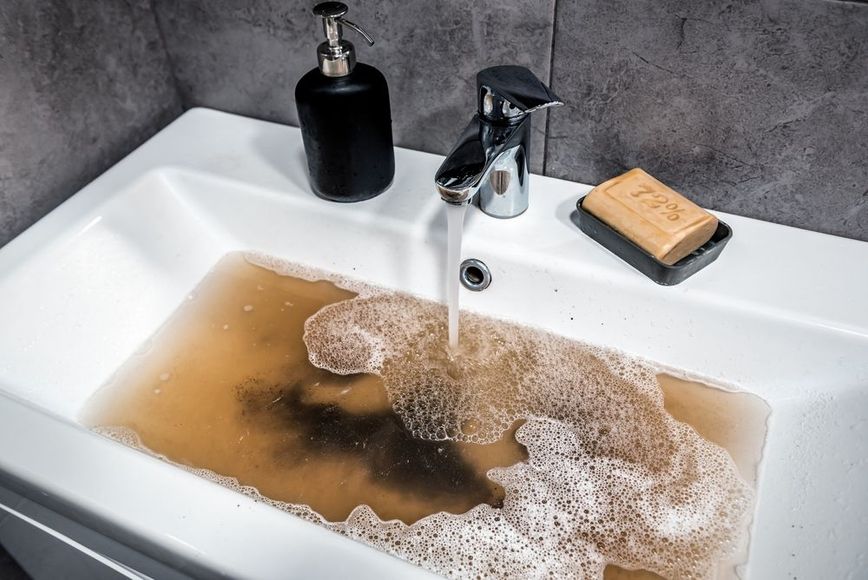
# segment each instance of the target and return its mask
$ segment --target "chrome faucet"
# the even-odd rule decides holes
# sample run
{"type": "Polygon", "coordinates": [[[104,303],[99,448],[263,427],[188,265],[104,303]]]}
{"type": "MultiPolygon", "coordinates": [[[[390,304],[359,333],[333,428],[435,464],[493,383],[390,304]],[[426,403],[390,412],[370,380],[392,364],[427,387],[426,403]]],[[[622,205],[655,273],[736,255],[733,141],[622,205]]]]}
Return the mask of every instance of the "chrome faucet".
{"type": "Polygon", "coordinates": [[[528,206],[529,151],[531,131],[531,113],[548,107],[563,105],[559,98],[526,67],[506,65],[487,68],[477,73],[477,88],[478,110],[436,173],[435,184],[442,199],[448,203],[456,204],[477,203],[483,212],[496,218],[513,218],[524,212],[528,206]]]}

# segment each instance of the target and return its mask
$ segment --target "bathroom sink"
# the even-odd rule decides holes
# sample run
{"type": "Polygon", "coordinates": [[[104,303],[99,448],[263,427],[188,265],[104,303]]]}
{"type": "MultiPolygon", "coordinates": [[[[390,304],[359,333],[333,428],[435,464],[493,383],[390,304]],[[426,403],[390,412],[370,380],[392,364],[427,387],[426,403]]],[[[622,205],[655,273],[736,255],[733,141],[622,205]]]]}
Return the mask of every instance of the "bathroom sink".
{"type": "MultiPolygon", "coordinates": [[[[261,578],[301,577],[426,577],[422,570],[90,432],[77,422],[84,403],[141,344],[153,334],[216,262],[229,251],[253,250],[443,302],[444,211],[431,180],[443,157],[398,149],[395,182],[385,195],[357,204],[333,204],[314,197],[308,188],[299,130],[204,109],[187,113],[0,251],[0,503],[63,533],[108,558],[144,573],[161,566],[182,574],[261,578]]],[[[590,187],[533,175],[529,211],[513,220],[494,220],[473,209],[467,215],[463,255],[487,262],[494,281],[483,293],[462,293],[462,307],[620,350],[764,398],[772,408],[745,575],[750,578],[844,578],[865,575],[868,538],[868,244],[719,213],[734,231],[733,239],[717,261],[677,287],[658,287],[582,234],[570,219],[576,202],[590,187]]]]}

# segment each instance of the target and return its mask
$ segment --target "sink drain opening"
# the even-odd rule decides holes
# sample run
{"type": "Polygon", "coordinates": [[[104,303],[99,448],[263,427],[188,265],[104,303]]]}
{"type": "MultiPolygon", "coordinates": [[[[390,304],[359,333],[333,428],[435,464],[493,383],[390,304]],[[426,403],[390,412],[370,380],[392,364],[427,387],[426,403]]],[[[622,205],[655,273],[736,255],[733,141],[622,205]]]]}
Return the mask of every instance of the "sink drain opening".
{"type": "Polygon", "coordinates": [[[462,262],[460,266],[460,274],[459,278],[463,286],[469,290],[476,292],[482,291],[488,287],[492,280],[491,272],[486,264],[480,260],[476,259],[467,259],[462,262]]]}

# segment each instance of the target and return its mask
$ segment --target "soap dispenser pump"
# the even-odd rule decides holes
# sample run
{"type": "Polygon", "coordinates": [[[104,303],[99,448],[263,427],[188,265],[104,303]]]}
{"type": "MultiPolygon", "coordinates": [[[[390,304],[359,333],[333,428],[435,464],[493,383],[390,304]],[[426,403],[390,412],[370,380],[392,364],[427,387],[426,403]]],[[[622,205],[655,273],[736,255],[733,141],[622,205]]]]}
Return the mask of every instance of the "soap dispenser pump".
{"type": "Polygon", "coordinates": [[[394,176],[394,157],[388,87],[384,76],[374,67],[357,62],[354,45],[341,37],[344,26],[357,32],[372,46],[374,40],[357,25],[345,19],[348,7],[340,2],[324,2],[314,6],[313,13],[321,18],[326,39],[317,49],[318,66],[303,76],[296,86],[295,94],[299,120],[308,164],[311,187],[318,196],[331,201],[352,202],[369,199],[385,191],[390,185],[394,176]]]}

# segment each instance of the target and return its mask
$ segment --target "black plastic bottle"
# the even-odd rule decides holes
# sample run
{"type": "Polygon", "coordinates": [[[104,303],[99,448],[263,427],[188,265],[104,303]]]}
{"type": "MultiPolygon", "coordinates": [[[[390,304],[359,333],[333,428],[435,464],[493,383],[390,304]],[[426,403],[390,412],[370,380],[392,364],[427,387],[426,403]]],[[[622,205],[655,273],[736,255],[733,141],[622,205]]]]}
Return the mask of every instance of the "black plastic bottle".
{"type": "Polygon", "coordinates": [[[343,25],[360,33],[371,45],[374,41],[356,25],[342,18],[349,8],[341,2],[323,2],[314,7],[314,14],[323,18],[323,26],[327,41],[319,45],[317,50],[319,66],[303,76],[296,86],[295,95],[309,171],[311,187],[318,196],[331,201],[344,202],[362,201],[379,195],[389,187],[394,177],[394,157],[388,87],[384,76],[374,67],[356,62],[354,45],[341,38],[343,25]]]}

